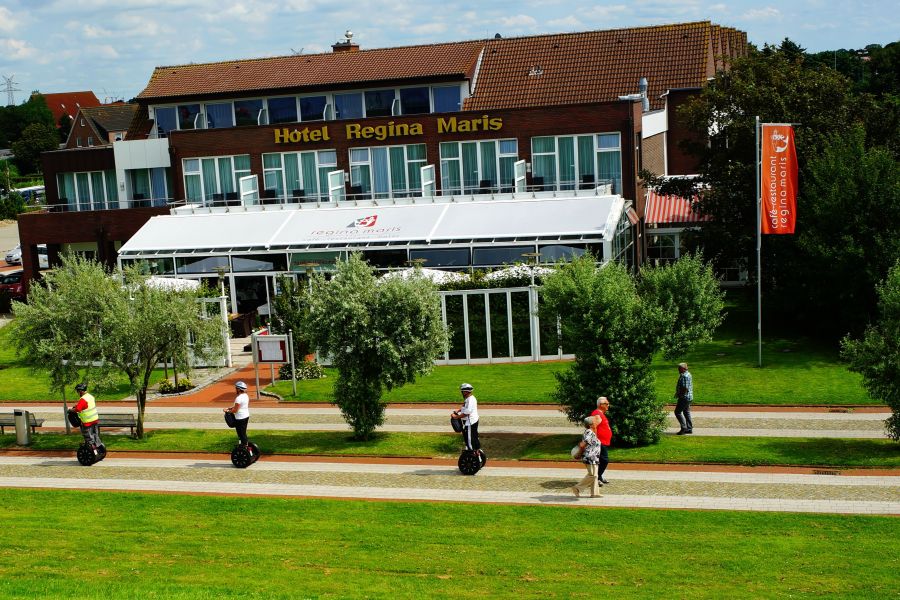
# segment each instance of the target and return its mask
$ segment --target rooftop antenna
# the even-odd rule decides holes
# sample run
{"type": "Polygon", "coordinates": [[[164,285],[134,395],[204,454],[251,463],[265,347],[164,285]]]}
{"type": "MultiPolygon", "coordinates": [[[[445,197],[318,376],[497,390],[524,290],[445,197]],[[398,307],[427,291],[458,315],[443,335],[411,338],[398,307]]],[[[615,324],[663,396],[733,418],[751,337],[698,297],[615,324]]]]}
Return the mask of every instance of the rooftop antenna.
{"type": "Polygon", "coordinates": [[[13,81],[14,76],[2,76],[4,82],[4,86],[7,93],[7,106],[11,106],[15,104],[15,100],[14,91],[22,91],[18,88],[14,86],[16,82],[13,81]]]}
{"type": "Polygon", "coordinates": [[[293,49],[295,48],[291,47],[291,51],[292,55],[302,55],[304,50],[304,47],[302,47],[298,50],[300,51],[293,49]]]}

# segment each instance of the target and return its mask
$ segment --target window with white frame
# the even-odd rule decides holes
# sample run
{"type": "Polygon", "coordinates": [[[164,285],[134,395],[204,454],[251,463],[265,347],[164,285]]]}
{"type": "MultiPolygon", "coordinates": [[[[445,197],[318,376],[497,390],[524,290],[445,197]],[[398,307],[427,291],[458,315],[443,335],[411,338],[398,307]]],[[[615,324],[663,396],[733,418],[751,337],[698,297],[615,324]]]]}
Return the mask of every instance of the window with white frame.
{"type": "Polygon", "coordinates": [[[540,189],[551,190],[569,190],[592,187],[606,183],[612,184],[612,193],[621,193],[621,151],[620,134],[615,132],[574,136],[545,136],[532,138],[532,169],[534,185],[540,189]]]}
{"type": "Polygon", "coordinates": [[[370,195],[374,198],[403,197],[421,192],[421,169],[426,163],[426,144],[411,144],[394,146],[350,148],[350,185],[356,188],[356,193],[370,195]]]}
{"type": "Polygon", "coordinates": [[[647,240],[647,258],[650,264],[655,266],[668,264],[674,262],[679,256],[679,234],[675,232],[664,233],[648,231],[646,236],[647,240]]]}
{"type": "Polygon", "coordinates": [[[60,202],[65,202],[68,210],[77,211],[111,209],[118,208],[118,197],[115,172],[111,170],[102,171],[57,173],[57,192],[60,202]]]}
{"type": "Polygon", "coordinates": [[[285,197],[288,202],[318,201],[328,201],[327,173],[336,169],[336,150],[319,150],[302,152],[263,154],[264,189],[275,191],[277,197],[285,197]]]}
{"type": "Polygon", "coordinates": [[[172,188],[171,169],[161,167],[159,168],[149,168],[126,170],[125,173],[131,200],[149,200],[152,206],[165,206],[169,196],[169,192],[172,188]]]}
{"type": "Polygon", "coordinates": [[[267,99],[267,109],[270,124],[290,123],[299,121],[298,117],[297,98],[292,96],[291,97],[271,98],[267,99]]]}
{"type": "Polygon", "coordinates": [[[442,190],[444,194],[473,193],[499,191],[512,191],[514,183],[514,165],[518,158],[517,140],[512,139],[465,142],[444,142],[440,144],[442,190]]]}
{"type": "Polygon", "coordinates": [[[238,180],[242,177],[250,175],[250,155],[236,155],[231,156],[183,159],[183,166],[185,193],[185,198],[190,201],[199,202],[207,202],[222,199],[229,193],[233,194],[238,192],[238,180]]]}
{"type": "Polygon", "coordinates": [[[627,211],[623,211],[616,228],[616,232],[613,238],[613,246],[612,251],[614,260],[618,261],[630,269],[634,264],[634,229],[630,221],[627,216],[627,211]]]}

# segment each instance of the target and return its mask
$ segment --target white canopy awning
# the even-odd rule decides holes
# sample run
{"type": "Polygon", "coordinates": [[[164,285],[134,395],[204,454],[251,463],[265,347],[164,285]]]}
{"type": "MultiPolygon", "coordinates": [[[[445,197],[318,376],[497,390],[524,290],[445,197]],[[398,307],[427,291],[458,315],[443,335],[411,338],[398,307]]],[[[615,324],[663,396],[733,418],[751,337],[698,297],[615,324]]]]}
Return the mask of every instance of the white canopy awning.
{"type": "Polygon", "coordinates": [[[152,217],[120,250],[122,256],[162,253],[250,251],[262,251],[283,249],[353,247],[371,245],[429,244],[450,245],[461,243],[553,239],[604,241],[611,240],[625,203],[620,196],[582,196],[566,198],[515,198],[453,202],[418,199],[413,203],[381,206],[373,202],[365,206],[350,205],[305,209],[259,206],[226,213],[181,214],[152,217]]]}

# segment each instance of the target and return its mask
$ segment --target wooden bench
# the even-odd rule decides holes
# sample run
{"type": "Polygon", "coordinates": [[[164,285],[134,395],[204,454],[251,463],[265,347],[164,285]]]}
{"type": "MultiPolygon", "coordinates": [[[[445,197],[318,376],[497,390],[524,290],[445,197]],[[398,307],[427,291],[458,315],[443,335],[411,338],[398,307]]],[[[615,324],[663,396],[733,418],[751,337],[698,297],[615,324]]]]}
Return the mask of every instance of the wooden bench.
{"type": "Polygon", "coordinates": [[[107,414],[99,414],[99,428],[129,428],[131,432],[131,436],[134,437],[137,424],[137,420],[135,415],[131,413],[111,413],[107,414]]]}
{"type": "MultiPolygon", "coordinates": [[[[14,413],[2,413],[0,416],[0,434],[5,433],[5,427],[15,427],[15,417],[14,413]]],[[[37,419],[34,414],[29,412],[29,423],[33,434],[36,433],[36,428],[42,426],[45,420],[43,419],[37,419]]]]}

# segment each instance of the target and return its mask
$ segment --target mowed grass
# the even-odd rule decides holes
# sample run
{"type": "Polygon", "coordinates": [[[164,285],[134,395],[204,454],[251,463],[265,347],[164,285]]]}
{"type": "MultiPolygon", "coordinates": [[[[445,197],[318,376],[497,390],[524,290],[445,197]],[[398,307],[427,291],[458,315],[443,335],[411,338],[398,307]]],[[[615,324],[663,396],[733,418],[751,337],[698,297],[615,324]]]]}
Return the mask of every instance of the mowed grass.
{"type": "Polygon", "coordinates": [[[0,523],[7,535],[0,551],[0,597],[11,599],[56,598],[186,599],[401,598],[667,598],[802,597],[883,598],[895,596],[900,554],[888,551],[900,536],[900,518],[870,516],[608,509],[588,510],[566,507],[516,506],[167,495],[7,489],[0,491],[5,510],[0,523]]]}
{"type": "MultiPolygon", "coordinates": [[[[830,346],[805,338],[789,339],[777,337],[764,337],[763,368],[758,367],[755,308],[733,293],[727,303],[727,319],[710,342],[698,345],[687,355],[671,361],[657,355],[652,365],[657,396],[665,402],[673,403],[674,388],[678,377],[677,363],[687,361],[694,380],[695,404],[730,405],[752,404],[769,405],[852,405],[873,404],[862,386],[861,376],[850,372],[840,360],[837,345],[830,346]]],[[[458,387],[463,381],[473,384],[478,401],[483,404],[511,403],[540,404],[555,403],[552,395],[556,387],[555,374],[571,367],[571,361],[556,362],[479,365],[436,366],[431,374],[421,377],[415,383],[384,393],[384,400],[391,403],[454,403],[459,401],[458,387]]],[[[333,369],[326,369],[327,378],[298,382],[298,395],[293,395],[291,382],[278,382],[266,388],[289,402],[334,402],[333,385],[338,373],[333,369]]],[[[614,400],[615,390],[606,393],[614,400]]],[[[263,380],[268,381],[264,369],[263,380]]]]}
{"type": "MultiPolygon", "coordinates": [[[[665,435],[657,445],[640,448],[611,448],[609,452],[612,463],[644,462],[678,464],[703,463],[750,466],[760,465],[900,468],[900,444],[886,439],[845,439],[718,437],[681,437],[665,435]]],[[[462,446],[459,434],[379,432],[369,441],[355,441],[348,432],[319,432],[253,431],[251,427],[250,436],[264,454],[310,455],[359,457],[365,456],[456,459],[462,446]]],[[[229,453],[237,441],[232,431],[196,430],[157,430],[147,432],[144,440],[136,440],[124,435],[103,435],[103,441],[111,451],[136,451],[229,453]]],[[[580,438],[574,435],[481,434],[480,438],[489,458],[496,460],[547,460],[572,462],[569,452],[580,438]]],[[[80,434],[41,433],[34,437],[33,450],[75,450],[81,442],[80,434]]],[[[15,448],[15,435],[0,435],[0,448],[15,448]]]]}
{"type": "MultiPolygon", "coordinates": [[[[9,331],[5,326],[0,328],[0,402],[60,401],[60,393],[51,391],[49,378],[45,372],[34,370],[25,364],[16,353],[16,348],[9,336],[9,331]]],[[[126,399],[132,393],[127,378],[122,375],[112,388],[91,391],[102,401],[118,401],[126,399]]],[[[151,377],[151,386],[163,380],[164,370],[156,370],[151,377]]],[[[72,389],[66,391],[66,398],[71,401],[76,399],[76,392],[72,389]]]]}

